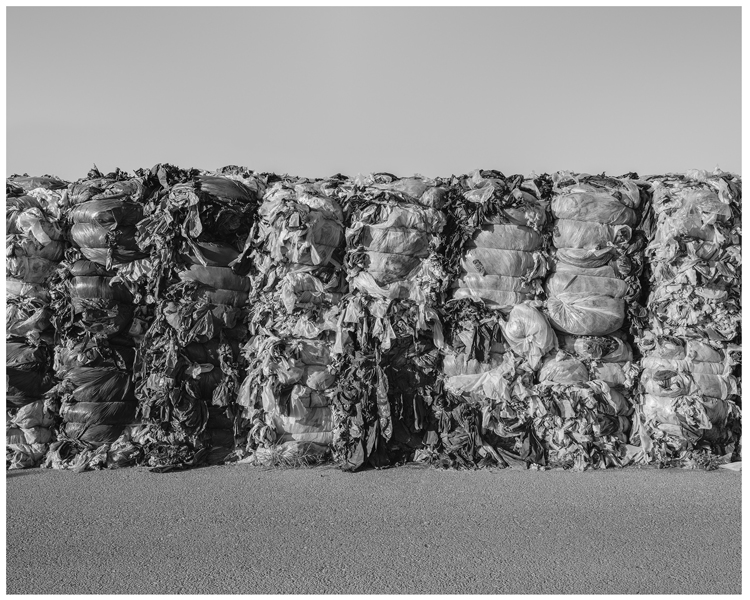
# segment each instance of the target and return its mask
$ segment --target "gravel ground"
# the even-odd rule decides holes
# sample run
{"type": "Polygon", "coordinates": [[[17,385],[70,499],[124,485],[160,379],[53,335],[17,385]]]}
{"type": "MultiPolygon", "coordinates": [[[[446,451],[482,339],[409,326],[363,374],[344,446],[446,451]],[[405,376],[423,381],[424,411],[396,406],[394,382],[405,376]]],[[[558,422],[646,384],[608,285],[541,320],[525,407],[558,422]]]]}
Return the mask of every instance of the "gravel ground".
{"type": "Polygon", "coordinates": [[[741,593],[741,473],[642,469],[597,472],[531,471],[456,472],[414,467],[346,474],[332,467],[295,470],[234,465],[157,475],[140,468],[79,474],[34,470],[7,473],[7,594],[317,593],[533,594],[741,593]]]}

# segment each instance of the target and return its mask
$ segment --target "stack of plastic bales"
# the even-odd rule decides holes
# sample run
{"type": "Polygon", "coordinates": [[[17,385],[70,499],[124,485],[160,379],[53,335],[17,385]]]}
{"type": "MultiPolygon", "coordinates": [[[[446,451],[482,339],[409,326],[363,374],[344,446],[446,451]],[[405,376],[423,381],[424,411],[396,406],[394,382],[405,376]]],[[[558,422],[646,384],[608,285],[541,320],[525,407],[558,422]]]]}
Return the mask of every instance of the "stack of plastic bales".
{"type": "Polygon", "coordinates": [[[157,469],[183,468],[203,461],[220,462],[234,449],[236,421],[235,401],[242,376],[239,347],[247,338],[245,320],[250,280],[234,273],[229,265],[237,258],[255,219],[261,183],[251,172],[236,168],[226,168],[217,173],[183,171],[167,165],[156,170],[165,192],[155,196],[144,219],[138,226],[138,240],[141,248],[149,253],[149,269],[153,285],[148,294],[156,301],[154,321],[145,336],[142,353],[141,379],[137,391],[140,413],[149,426],[140,441],[144,448],[146,464],[157,469]]]}
{"type": "Polygon", "coordinates": [[[447,270],[453,277],[453,297],[440,308],[446,341],[441,377],[443,392],[432,407],[439,424],[440,442],[422,452],[420,457],[449,466],[500,465],[542,463],[543,456],[530,421],[534,387],[534,373],[539,367],[541,356],[556,346],[556,338],[545,318],[536,308],[547,266],[543,235],[551,180],[546,176],[530,179],[519,176],[507,178],[500,172],[484,170],[453,179],[443,251],[447,270]]]}
{"type": "Polygon", "coordinates": [[[740,396],[738,370],[741,339],[741,182],[738,176],[718,171],[711,173],[701,171],[651,178],[656,226],[654,238],[647,248],[651,270],[651,290],[648,298],[649,326],[639,341],[643,354],[642,392],[635,441],[640,442],[643,458],[660,464],[681,463],[712,455],[738,454],[740,434],[740,396]]]}
{"type": "Polygon", "coordinates": [[[446,220],[442,209],[447,199],[448,187],[442,181],[416,177],[399,179],[391,175],[382,173],[351,180],[347,194],[347,212],[350,216],[346,236],[347,249],[346,266],[351,291],[344,303],[339,319],[336,352],[342,363],[334,410],[336,426],[334,446],[335,458],[345,470],[356,470],[368,465],[379,467],[410,459],[438,430],[429,410],[433,402],[435,381],[439,370],[439,346],[442,342],[442,329],[436,309],[447,281],[437,250],[446,220]]]}
{"type": "Polygon", "coordinates": [[[560,350],[547,358],[539,374],[540,403],[534,420],[538,435],[546,442],[550,464],[575,468],[621,466],[627,463],[627,444],[633,407],[633,389],[637,382],[637,369],[634,365],[632,349],[627,340],[627,326],[637,331],[642,327],[643,311],[638,302],[641,292],[641,276],[647,236],[642,224],[642,212],[648,202],[647,184],[636,179],[557,173],[551,209],[554,218],[551,274],[546,283],[548,317],[559,334],[560,350]]]}
{"type": "Polygon", "coordinates": [[[53,437],[53,428],[59,408],[55,403],[45,402],[43,395],[53,385],[52,360],[54,349],[54,332],[51,322],[49,283],[64,255],[67,245],[60,219],[64,208],[66,183],[54,177],[22,177],[14,176],[7,181],[6,215],[6,463],[13,469],[37,466],[42,460],[53,437]]]}
{"type": "Polygon", "coordinates": [[[45,462],[46,467],[79,470],[130,465],[138,453],[131,440],[132,427],[137,425],[134,370],[137,362],[137,349],[149,317],[139,289],[140,282],[121,274],[135,262],[144,258],[135,241],[136,225],[143,217],[143,206],[157,183],[148,173],[133,177],[118,170],[106,176],[93,169],[88,178],[71,184],[67,194],[70,207],[66,218],[73,246],[58,272],[53,292],[54,321],[58,334],[55,351],[55,374],[60,381],[49,396],[60,401],[62,422],[57,441],[51,446],[45,462]]]}
{"type": "Polygon", "coordinates": [[[347,288],[346,277],[343,267],[344,249],[344,216],[340,201],[340,178],[312,181],[283,178],[268,187],[259,210],[258,221],[235,268],[240,273],[249,273],[253,281],[249,324],[251,337],[244,349],[248,364],[247,374],[237,401],[242,406],[245,428],[248,432],[246,450],[252,453],[254,461],[264,464],[296,464],[322,461],[329,455],[333,437],[332,405],[337,375],[331,354],[336,338],[338,307],[347,288]]]}

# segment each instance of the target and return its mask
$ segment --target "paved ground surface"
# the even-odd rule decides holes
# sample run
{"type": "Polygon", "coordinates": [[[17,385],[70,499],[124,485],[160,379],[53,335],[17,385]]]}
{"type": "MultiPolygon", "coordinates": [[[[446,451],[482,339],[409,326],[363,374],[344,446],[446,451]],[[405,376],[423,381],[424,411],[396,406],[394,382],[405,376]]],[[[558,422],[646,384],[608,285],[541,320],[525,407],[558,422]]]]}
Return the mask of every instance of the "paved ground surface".
{"type": "Polygon", "coordinates": [[[239,465],[162,474],[137,469],[79,474],[33,470],[7,473],[7,594],[286,593],[580,593],[741,593],[741,473],[723,471],[633,470],[575,473],[559,471],[447,472],[415,467],[347,474],[330,467],[299,470],[269,470],[239,465]]]}

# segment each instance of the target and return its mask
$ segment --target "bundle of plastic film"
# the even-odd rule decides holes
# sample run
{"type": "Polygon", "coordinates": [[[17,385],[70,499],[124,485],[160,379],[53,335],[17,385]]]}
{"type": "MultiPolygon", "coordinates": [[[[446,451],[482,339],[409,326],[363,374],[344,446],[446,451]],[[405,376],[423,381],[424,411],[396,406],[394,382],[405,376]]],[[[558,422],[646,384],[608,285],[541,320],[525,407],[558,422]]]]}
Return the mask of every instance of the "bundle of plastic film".
{"type": "Polygon", "coordinates": [[[155,316],[142,345],[142,375],[136,393],[146,432],[142,438],[145,464],[156,470],[182,469],[204,462],[222,463],[235,447],[239,416],[235,400],[245,372],[240,347],[248,339],[247,318],[251,279],[234,272],[231,266],[239,256],[246,236],[252,229],[264,180],[251,171],[227,167],[215,173],[179,170],[169,165],[157,165],[154,170],[162,188],[149,205],[146,216],[138,225],[138,243],[147,253],[154,279],[148,293],[154,304],[155,316]]]}
{"type": "Polygon", "coordinates": [[[468,175],[453,178],[450,199],[446,208],[448,218],[441,255],[452,280],[452,299],[470,298],[483,302],[486,307],[507,312],[515,305],[538,297],[542,291],[541,285],[548,268],[546,255],[545,232],[549,194],[553,185],[548,175],[528,178],[518,175],[506,178],[500,171],[477,170],[468,175]]]}
{"type": "Polygon", "coordinates": [[[640,335],[646,324],[643,296],[644,250],[651,233],[649,185],[633,173],[618,178],[561,172],[555,174],[551,211],[554,218],[550,252],[552,265],[544,287],[547,294],[546,313],[557,332],[559,352],[547,358],[539,374],[539,403],[535,421],[538,435],[544,440],[551,464],[574,469],[618,467],[628,464],[635,454],[628,441],[632,428],[634,390],[638,384],[638,354],[634,355],[631,334],[640,335]]]}
{"type": "Polygon", "coordinates": [[[741,181],[738,176],[723,172],[709,173],[698,171],[685,174],[650,178],[653,189],[653,204],[655,216],[655,233],[647,251],[651,266],[651,292],[648,303],[653,331],[658,334],[706,340],[718,348],[739,338],[741,326],[741,181]]]}
{"type": "Polygon", "coordinates": [[[341,300],[348,289],[343,265],[344,245],[344,215],[341,203],[340,177],[314,181],[284,178],[269,185],[258,212],[259,219],[234,267],[236,271],[248,273],[253,282],[253,297],[248,322],[252,337],[243,349],[249,367],[238,398],[243,413],[243,430],[247,433],[245,452],[253,460],[264,464],[281,461],[286,464],[319,462],[329,458],[333,435],[332,415],[333,387],[337,377],[337,369],[332,355],[341,300]]]}
{"type": "Polygon", "coordinates": [[[119,169],[104,175],[95,167],[84,178],[68,185],[65,219],[72,245],[56,274],[51,290],[54,324],[57,330],[55,372],[59,382],[48,394],[49,399],[61,403],[58,441],[50,449],[44,463],[45,467],[78,471],[126,466],[135,462],[140,451],[132,435],[139,427],[135,390],[140,372],[138,348],[153,317],[153,308],[146,304],[145,289],[149,273],[140,266],[147,255],[136,243],[137,225],[143,219],[145,207],[159,188],[159,182],[151,172],[139,170],[132,175],[119,169]]]}
{"type": "Polygon", "coordinates": [[[553,234],[551,242],[551,271],[544,286],[547,296],[547,312],[555,329],[563,334],[605,336],[628,326],[635,332],[643,329],[645,312],[639,303],[645,250],[649,235],[648,226],[643,217],[648,215],[649,186],[634,175],[619,178],[559,172],[552,175],[555,183],[551,205],[553,234]]]}
{"type": "Polygon", "coordinates": [[[59,403],[45,400],[45,394],[54,384],[51,358],[54,351],[54,334],[50,287],[68,246],[62,217],[66,203],[66,182],[54,177],[11,176],[6,183],[6,463],[11,470],[39,466],[55,435],[55,425],[59,418],[59,403]]]}
{"type": "Polygon", "coordinates": [[[446,286],[446,278],[438,250],[442,242],[441,235],[447,221],[443,209],[448,199],[449,185],[439,179],[428,179],[417,176],[400,179],[388,174],[380,173],[364,177],[359,175],[349,187],[346,204],[349,225],[346,230],[346,267],[351,289],[384,299],[407,299],[422,303],[433,303],[446,286]]]}
{"type": "Polygon", "coordinates": [[[432,406],[438,426],[439,441],[421,453],[420,458],[444,466],[473,468],[479,466],[519,466],[541,462],[540,453],[529,424],[529,406],[533,393],[533,374],[539,363],[540,353],[546,353],[555,339],[543,315],[534,308],[542,288],[542,279],[547,271],[546,240],[547,205],[552,183],[548,176],[525,178],[519,174],[508,178],[497,170],[476,170],[470,174],[453,178],[446,210],[448,220],[440,249],[440,257],[452,283],[447,300],[438,309],[444,325],[445,341],[436,403],[432,406]]]}
{"type": "Polygon", "coordinates": [[[741,347],[741,178],[718,170],[712,172],[698,171],[648,178],[653,187],[654,236],[646,251],[650,262],[649,329],[637,340],[643,355],[643,372],[632,442],[640,447],[639,459],[643,462],[653,462],[661,466],[702,464],[707,456],[713,461],[739,461],[741,434],[741,401],[739,367],[741,347]]]}

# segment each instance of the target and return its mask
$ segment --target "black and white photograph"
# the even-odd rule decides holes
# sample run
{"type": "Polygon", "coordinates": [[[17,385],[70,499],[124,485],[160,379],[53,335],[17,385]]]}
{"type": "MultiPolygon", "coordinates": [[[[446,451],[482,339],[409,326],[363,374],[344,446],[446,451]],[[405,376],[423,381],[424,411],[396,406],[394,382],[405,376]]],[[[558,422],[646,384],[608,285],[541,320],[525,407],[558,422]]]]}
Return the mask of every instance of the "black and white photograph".
{"type": "Polygon", "coordinates": [[[742,595],[742,164],[743,2],[724,5],[366,4],[163,4],[6,4],[6,477],[5,482],[6,596],[453,596],[738,596],[742,595]]]}

